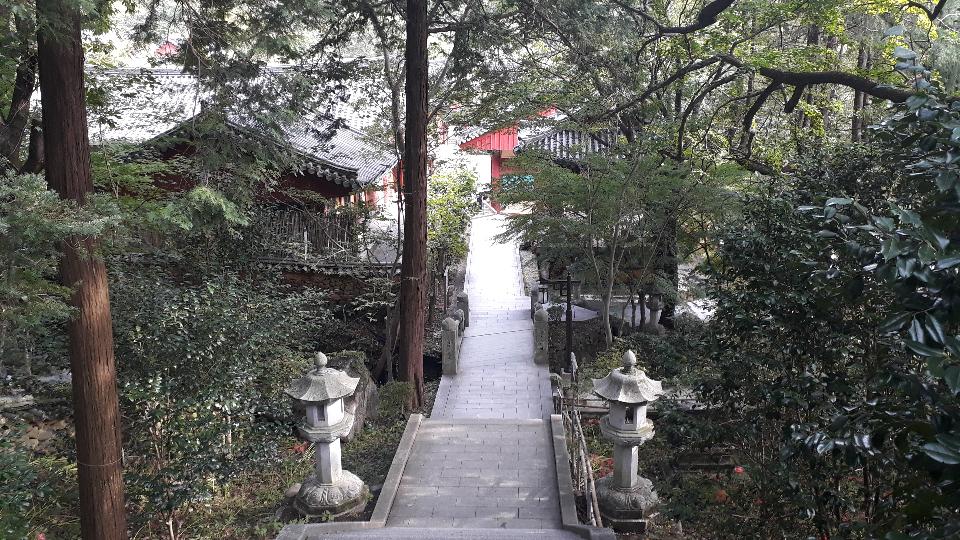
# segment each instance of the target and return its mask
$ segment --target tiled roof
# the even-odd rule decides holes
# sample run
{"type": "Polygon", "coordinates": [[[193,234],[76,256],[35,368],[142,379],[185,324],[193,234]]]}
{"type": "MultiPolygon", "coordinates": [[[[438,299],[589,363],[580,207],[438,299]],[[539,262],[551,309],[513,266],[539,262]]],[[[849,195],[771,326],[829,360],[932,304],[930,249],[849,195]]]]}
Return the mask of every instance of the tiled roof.
{"type": "Polygon", "coordinates": [[[559,159],[576,161],[591,153],[605,153],[611,147],[616,145],[619,132],[615,130],[604,130],[593,133],[581,130],[563,128],[548,131],[520,141],[517,151],[530,150],[538,150],[543,151],[559,159]]]}
{"type": "MultiPolygon", "coordinates": [[[[176,130],[200,115],[203,92],[194,76],[170,69],[137,69],[112,70],[95,74],[99,84],[111,88],[113,94],[119,96],[109,115],[99,117],[92,113],[89,119],[91,140],[94,144],[116,141],[139,143],[151,140],[176,130]]],[[[377,181],[398,162],[395,153],[383,145],[376,144],[361,130],[371,127],[373,115],[368,115],[347,103],[327,115],[315,114],[303,117],[283,128],[287,140],[277,141],[304,156],[310,164],[307,169],[322,173],[335,182],[362,189],[377,181]]],[[[266,135],[251,122],[238,118],[229,120],[232,127],[266,135]]]]}
{"type": "Polygon", "coordinates": [[[93,72],[89,75],[96,80],[96,85],[107,89],[115,99],[104,107],[105,111],[101,117],[99,108],[93,108],[88,119],[90,140],[94,144],[113,141],[137,143],[152,139],[179,126],[199,113],[202,94],[194,76],[170,69],[136,69],[111,70],[103,72],[93,72]]]}

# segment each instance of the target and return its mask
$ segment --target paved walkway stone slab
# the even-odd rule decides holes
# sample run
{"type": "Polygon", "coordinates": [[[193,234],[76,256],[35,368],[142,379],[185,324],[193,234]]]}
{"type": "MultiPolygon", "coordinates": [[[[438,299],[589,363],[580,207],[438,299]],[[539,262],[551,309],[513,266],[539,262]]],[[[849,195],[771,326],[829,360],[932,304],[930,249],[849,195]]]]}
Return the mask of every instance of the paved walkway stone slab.
{"type": "Polygon", "coordinates": [[[415,527],[365,530],[338,533],[337,540],[371,540],[375,539],[434,540],[504,540],[508,539],[581,540],[580,536],[570,531],[554,529],[532,529],[522,530],[515,527],[501,526],[482,528],[465,528],[471,525],[485,525],[482,520],[460,520],[461,528],[430,528],[430,524],[423,528],[415,527]]]}

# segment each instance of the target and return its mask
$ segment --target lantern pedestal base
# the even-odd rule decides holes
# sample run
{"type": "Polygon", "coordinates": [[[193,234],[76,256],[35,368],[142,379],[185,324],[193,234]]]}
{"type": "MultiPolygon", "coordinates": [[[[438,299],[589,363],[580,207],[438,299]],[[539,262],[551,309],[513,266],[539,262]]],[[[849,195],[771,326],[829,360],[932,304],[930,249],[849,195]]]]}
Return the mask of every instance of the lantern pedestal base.
{"type": "Polygon", "coordinates": [[[658,502],[658,497],[652,486],[652,481],[639,476],[637,486],[634,490],[622,490],[615,487],[613,474],[596,481],[596,492],[599,505],[604,524],[610,526],[619,531],[628,532],[645,532],[647,520],[658,502]]]}
{"type": "Polygon", "coordinates": [[[303,483],[293,502],[294,508],[301,514],[307,517],[316,517],[328,514],[335,517],[349,513],[362,508],[367,502],[369,491],[367,487],[360,478],[348,471],[343,469],[333,484],[321,484],[315,473],[311,474],[303,483]]]}

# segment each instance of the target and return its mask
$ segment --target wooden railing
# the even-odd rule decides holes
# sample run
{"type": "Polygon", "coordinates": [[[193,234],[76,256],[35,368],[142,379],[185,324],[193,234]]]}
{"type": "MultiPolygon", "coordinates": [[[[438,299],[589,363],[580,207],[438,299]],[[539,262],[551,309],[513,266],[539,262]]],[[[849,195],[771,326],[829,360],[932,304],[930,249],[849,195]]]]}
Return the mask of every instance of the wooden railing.
{"type": "Polygon", "coordinates": [[[303,261],[325,260],[332,261],[346,261],[356,259],[360,252],[359,238],[360,226],[356,216],[348,214],[332,214],[328,215],[296,209],[277,209],[262,213],[256,225],[257,234],[261,245],[262,256],[269,258],[303,261]]]}
{"type": "MultiPolygon", "coordinates": [[[[554,396],[554,404],[555,412],[561,415],[564,423],[564,428],[567,438],[568,456],[575,495],[584,502],[581,517],[584,523],[598,527],[603,527],[602,517],[600,513],[590,455],[582,427],[582,419],[579,411],[576,406],[577,400],[568,398],[561,393],[554,396]]],[[[576,388],[575,384],[571,387],[576,388]]]]}

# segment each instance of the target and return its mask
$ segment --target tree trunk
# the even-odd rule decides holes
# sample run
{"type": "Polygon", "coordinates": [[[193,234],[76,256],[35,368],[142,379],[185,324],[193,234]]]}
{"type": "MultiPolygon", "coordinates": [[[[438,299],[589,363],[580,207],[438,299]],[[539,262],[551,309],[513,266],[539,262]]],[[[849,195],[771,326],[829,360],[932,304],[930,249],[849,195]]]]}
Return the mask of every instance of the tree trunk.
{"type": "Polygon", "coordinates": [[[395,377],[394,368],[394,354],[396,347],[399,331],[399,316],[400,312],[399,305],[396,301],[387,311],[384,321],[385,329],[384,345],[377,363],[372,373],[372,377],[379,381],[386,382],[393,382],[395,377]]]}
{"type": "MultiPolygon", "coordinates": [[[[69,325],[69,345],[76,433],[81,531],[84,539],[113,540],[127,538],[122,477],[120,423],[107,276],[104,262],[97,257],[98,242],[94,236],[69,237],[63,245],[64,253],[60,266],[61,280],[74,291],[69,302],[77,310],[69,325]]],[[[93,188],[86,120],[80,14],[75,3],[62,0],[37,0],[37,7],[40,20],[38,38],[39,67],[48,185],[63,197],[83,205],[93,188]]]]}
{"type": "MultiPolygon", "coordinates": [[[[37,70],[37,56],[31,49],[31,36],[34,32],[33,23],[30,17],[19,15],[12,15],[13,21],[19,42],[14,53],[19,56],[13,86],[10,92],[10,103],[7,114],[0,121],[0,171],[7,169],[16,169],[20,167],[20,155],[22,142],[30,116],[32,94],[36,88],[37,70]]],[[[11,16],[9,11],[2,16],[3,24],[9,24],[7,19],[11,16]]]]}
{"type": "MultiPolygon", "coordinates": [[[[819,45],[820,41],[820,28],[816,25],[809,25],[807,31],[807,39],[806,43],[808,47],[814,47],[819,45]]],[[[801,109],[799,113],[799,117],[800,128],[807,129],[811,127],[811,121],[806,111],[801,109]]],[[[810,86],[807,86],[804,100],[809,105],[813,105],[813,91],[810,86]]],[[[801,154],[804,149],[802,146],[798,146],[798,150],[801,154]]]]}
{"type": "MultiPolygon", "coordinates": [[[[856,90],[854,94],[852,124],[851,129],[851,141],[858,142],[863,139],[863,131],[864,125],[863,110],[865,103],[866,94],[860,90],[856,90]]],[[[859,43],[857,65],[858,69],[863,70],[867,68],[868,51],[864,42],[859,43]]]]}
{"type": "Polygon", "coordinates": [[[612,295],[612,286],[610,286],[602,292],[601,318],[606,346],[609,348],[613,343],[612,329],[610,319],[610,314],[612,295]]]}
{"type": "Polygon", "coordinates": [[[28,151],[28,156],[20,171],[23,174],[39,174],[44,169],[44,145],[42,127],[39,121],[35,119],[31,121],[28,151]]]}
{"type": "Polygon", "coordinates": [[[404,163],[404,197],[405,205],[403,251],[400,296],[400,379],[412,383],[413,391],[410,404],[411,408],[420,407],[423,393],[423,365],[425,284],[427,251],[426,246],[427,233],[426,219],[427,121],[428,76],[427,59],[427,11],[426,0],[407,0],[406,43],[405,53],[406,71],[406,105],[404,163]]]}
{"type": "Polygon", "coordinates": [[[429,285],[429,295],[427,305],[428,312],[426,321],[428,326],[432,327],[434,319],[436,299],[437,297],[437,288],[436,269],[432,266],[428,271],[427,281],[429,285]]]}
{"type": "Polygon", "coordinates": [[[676,308],[676,303],[674,299],[679,290],[679,277],[677,251],[678,253],[677,243],[678,223],[676,218],[670,218],[666,225],[661,239],[660,252],[660,272],[671,284],[674,291],[672,295],[664,291],[664,307],[659,321],[651,321],[652,324],[658,322],[665,327],[672,329],[676,308]]]}

